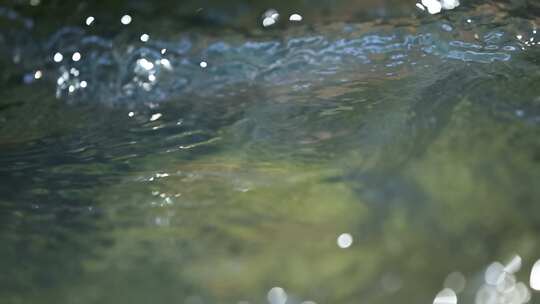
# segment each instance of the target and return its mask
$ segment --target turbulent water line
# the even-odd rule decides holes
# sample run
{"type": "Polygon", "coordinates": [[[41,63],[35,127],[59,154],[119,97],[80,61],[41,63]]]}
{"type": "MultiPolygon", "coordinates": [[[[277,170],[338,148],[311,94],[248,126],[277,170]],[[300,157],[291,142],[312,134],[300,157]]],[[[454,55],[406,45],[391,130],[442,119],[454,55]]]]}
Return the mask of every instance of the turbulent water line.
{"type": "Polygon", "coordinates": [[[415,22],[389,29],[383,24],[343,24],[337,31],[335,26],[291,33],[285,32],[282,39],[258,40],[239,42],[212,39],[202,36],[162,39],[153,38],[145,42],[132,42],[125,33],[112,38],[96,36],[81,28],[69,27],[60,29],[43,44],[42,52],[46,58],[43,62],[35,64],[37,72],[29,73],[56,82],[56,96],[72,101],[98,101],[111,104],[124,103],[134,104],[155,103],[184,94],[213,95],[233,84],[243,83],[270,86],[288,84],[317,82],[329,75],[358,71],[375,75],[393,75],[405,67],[412,67],[432,64],[434,57],[441,61],[454,60],[475,63],[490,63],[496,61],[508,61],[515,54],[533,46],[536,32],[529,23],[522,21],[520,28],[499,23],[486,26],[482,16],[476,18],[473,14],[460,14],[447,21],[442,17],[424,24],[415,22]],[[52,59],[55,53],[64,55],[58,62],[52,59]],[[69,60],[77,52],[77,61],[69,60]]]}

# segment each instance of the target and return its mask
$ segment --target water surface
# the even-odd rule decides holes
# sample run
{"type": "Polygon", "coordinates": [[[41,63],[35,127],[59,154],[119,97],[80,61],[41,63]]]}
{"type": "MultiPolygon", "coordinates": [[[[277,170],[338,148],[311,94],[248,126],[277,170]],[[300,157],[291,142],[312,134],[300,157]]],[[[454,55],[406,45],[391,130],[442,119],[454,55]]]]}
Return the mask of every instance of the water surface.
{"type": "Polygon", "coordinates": [[[469,1],[457,9],[432,16],[415,10],[414,3],[395,1],[352,5],[348,1],[282,4],[233,2],[229,7],[214,3],[186,4],[114,1],[108,6],[86,3],[79,5],[42,2],[36,7],[9,0],[0,10],[0,236],[0,297],[4,303],[309,303],[430,303],[445,286],[455,291],[459,303],[532,303],[538,297],[529,286],[529,271],[539,255],[540,113],[538,7],[536,3],[469,1]],[[273,6],[281,12],[280,22],[269,28],[261,27],[260,12],[273,6]],[[292,23],[287,20],[291,12],[303,13],[303,22],[292,23]],[[127,12],[134,20],[127,26],[118,21],[127,12]],[[87,16],[95,16],[95,21],[86,26],[87,16]]]}

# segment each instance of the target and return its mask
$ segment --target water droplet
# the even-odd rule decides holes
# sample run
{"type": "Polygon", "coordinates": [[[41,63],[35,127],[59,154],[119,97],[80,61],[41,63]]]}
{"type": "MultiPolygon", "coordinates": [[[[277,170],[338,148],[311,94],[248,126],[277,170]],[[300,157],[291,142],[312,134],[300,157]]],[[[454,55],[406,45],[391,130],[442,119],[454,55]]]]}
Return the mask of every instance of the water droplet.
{"type": "Polygon", "coordinates": [[[87,17],[85,23],[87,26],[91,26],[95,20],[96,19],[92,16],[88,16],[90,17],[87,17]]]}
{"type": "Polygon", "coordinates": [[[162,116],[162,114],[160,113],[155,113],[157,114],[153,114],[150,119],[151,122],[155,121],[161,118],[162,116]]]}
{"type": "Polygon", "coordinates": [[[78,77],[80,73],[79,70],[78,70],[75,68],[71,68],[70,70],[70,74],[71,74],[76,77],[78,77]]]}
{"type": "Polygon", "coordinates": [[[137,60],[137,64],[143,68],[144,69],[148,71],[153,69],[154,68],[154,64],[145,58],[144,58],[137,60]]]}
{"type": "Polygon", "coordinates": [[[150,37],[149,35],[145,33],[144,35],[143,33],[140,37],[140,40],[143,42],[145,42],[149,41],[150,37]]]}
{"type": "Polygon", "coordinates": [[[503,293],[507,293],[515,288],[516,282],[516,278],[512,275],[507,273],[503,273],[502,278],[496,287],[498,292],[503,293]]]}
{"type": "Polygon", "coordinates": [[[169,60],[165,58],[161,59],[160,58],[160,63],[164,68],[168,70],[172,70],[172,68],[171,64],[169,60]]]}
{"type": "Polygon", "coordinates": [[[72,56],[72,60],[75,62],[78,62],[81,58],[81,54],[79,52],[75,52],[72,56]]]}
{"type": "Polygon", "coordinates": [[[262,25],[265,27],[267,27],[272,25],[276,23],[276,22],[273,18],[267,17],[266,16],[263,20],[262,25]]]}
{"type": "Polygon", "coordinates": [[[497,262],[494,262],[487,267],[484,278],[486,283],[492,285],[497,285],[502,281],[504,272],[504,267],[501,263],[497,262]]]}
{"type": "Polygon", "coordinates": [[[437,294],[433,302],[433,304],[457,304],[458,299],[456,294],[453,290],[449,288],[445,288],[437,294]]]}
{"type": "Polygon", "coordinates": [[[447,10],[451,10],[459,6],[460,4],[459,0],[441,0],[441,4],[443,9],[447,10]]]}
{"type": "Polygon", "coordinates": [[[296,13],[294,14],[292,14],[289,18],[290,21],[295,22],[299,22],[303,20],[303,17],[300,15],[296,13]]]}
{"type": "Polygon", "coordinates": [[[442,8],[442,6],[440,2],[436,0],[422,0],[421,2],[427,9],[428,13],[433,14],[437,14],[441,12],[442,8]]]}
{"type": "Polygon", "coordinates": [[[269,290],[269,291],[267,295],[268,302],[271,304],[285,304],[287,300],[287,295],[284,289],[280,287],[274,287],[269,290]]]}
{"type": "Polygon", "coordinates": [[[123,25],[127,25],[131,23],[132,22],[132,18],[131,16],[126,14],[127,15],[123,15],[120,20],[123,25]]]}
{"type": "Polygon", "coordinates": [[[537,260],[534,264],[531,270],[530,279],[530,287],[535,290],[540,291],[540,260],[537,260]]]}
{"type": "MultiPolygon", "coordinates": [[[[514,255],[506,265],[504,268],[504,271],[511,274],[518,272],[520,270],[522,263],[522,258],[518,255],[514,255]]],[[[524,114],[523,110],[518,110],[517,109],[516,114],[518,117],[522,117],[524,114]]]]}
{"type": "Polygon", "coordinates": [[[62,61],[63,59],[63,55],[60,53],[58,52],[54,54],[53,59],[54,61],[58,63],[62,61]]]}
{"type": "Polygon", "coordinates": [[[269,9],[263,14],[262,19],[263,19],[262,22],[263,27],[268,27],[274,25],[279,19],[279,13],[274,9],[269,9]]]}
{"type": "Polygon", "coordinates": [[[451,32],[453,29],[451,25],[444,23],[446,24],[442,24],[441,27],[444,30],[448,32],[451,32]]]}
{"type": "Polygon", "coordinates": [[[349,247],[351,246],[353,242],[353,238],[351,234],[347,233],[344,233],[340,235],[339,236],[337,239],[337,244],[339,247],[344,249],[349,247]]]}

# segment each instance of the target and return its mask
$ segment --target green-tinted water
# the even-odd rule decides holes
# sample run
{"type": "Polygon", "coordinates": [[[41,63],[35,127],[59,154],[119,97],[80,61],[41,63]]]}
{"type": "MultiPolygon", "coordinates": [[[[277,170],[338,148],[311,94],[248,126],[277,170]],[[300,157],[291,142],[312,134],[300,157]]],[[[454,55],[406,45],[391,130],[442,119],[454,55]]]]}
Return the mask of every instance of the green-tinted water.
{"type": "Polygon", "coordinates": [[[457,294],[458,303],[535,303],[538,276],[530,276],[532,265],[540,256],[540,187],[540,72],[536,30],[539,15],[537,2],[471,2],[432,17],[415,11],[414,2],[354,3],[350,1],[269,3],[172,3],[152,4],[148,1],[69,4],[43,1],[35,7],[19,1],[9,1],[0,9],[0,89],[0,303],[291,303],[430,303],[445,286],[457,294]],[[272,6],[283,14],[277,25],[263,29],[259,13],[272,6]],[[301,24],[287,21],[293,11],[304,15],[301,24]],[[133,15],[133,22],[124,26],[118,21],[125,12],[133,15]],[[96,16],[90,26],[85,25],[88,16],[96,16]],[[139,40],[145,32],[150,38],[146,43],[139,40]]]}

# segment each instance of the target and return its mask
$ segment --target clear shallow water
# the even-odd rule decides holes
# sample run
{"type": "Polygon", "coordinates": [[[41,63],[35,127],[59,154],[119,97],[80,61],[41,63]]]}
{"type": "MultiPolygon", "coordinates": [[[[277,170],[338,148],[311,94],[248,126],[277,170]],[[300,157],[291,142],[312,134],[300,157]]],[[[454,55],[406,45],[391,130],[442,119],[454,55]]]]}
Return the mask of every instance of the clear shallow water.
{"type": "Polygon", "coordinates": [[[397,5],[399,14],[367,5],[361,9],[367,15],[352,17],[339,11],[324,18],[316,16],[320,7],[302,8],[305,19],[300,25],[283,22],[271,29],[256,28],[257,18],[229,22],[228,14],[211,5],[225,18],[209,17],[218,25],[209,29],[195,23],[172,29],[161,25],[174,23],[176,11],[157,19],[145,16],[124,27],[117,20],[100,10],[80,9],[64,21],[16,5],[4,8],[1,51],[0,148],[0,297],[8,303],[281,303],[287,293],[287,304],[311,301],[318,303],[430,303],[445,285],[458,292],[458,303],[522,303],[530,292],[533,303],[538,296],[528,287],[531,265],[540,257],[537,238],[538,210],[540,96],[535,4],[472,3],[441,15],[425,16],[397,5]],[[491,283],[499,261],[505,264],[517,253],[522,259],[521,271],[515,273],[516,284],[491,283]],[[95,27],[83,26],[88,14],[97,14],[95,27]],[[62,62],[54,62],[55,52],[63,53],[62,62]],[[149,42],[140,42],[142,33],[150,34],[149,42]],[[71,59],[75,51],[81,54],[79,62],[71,59]]]}

